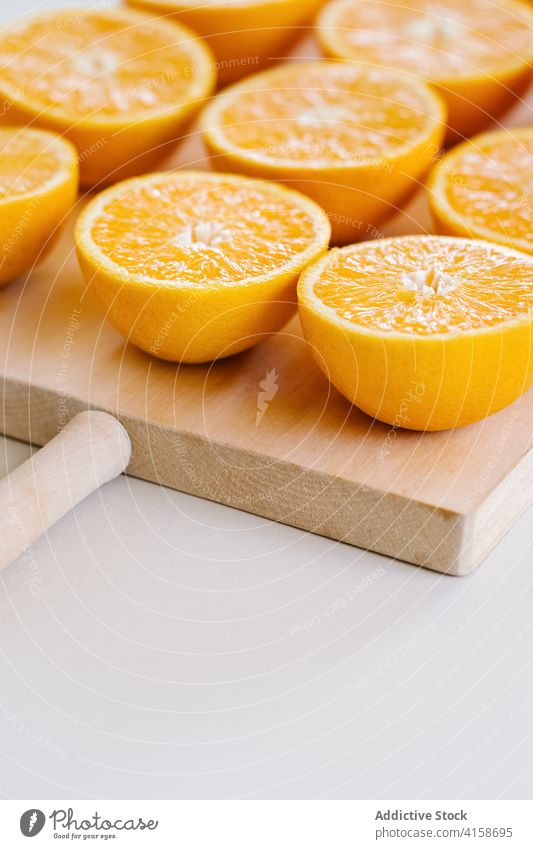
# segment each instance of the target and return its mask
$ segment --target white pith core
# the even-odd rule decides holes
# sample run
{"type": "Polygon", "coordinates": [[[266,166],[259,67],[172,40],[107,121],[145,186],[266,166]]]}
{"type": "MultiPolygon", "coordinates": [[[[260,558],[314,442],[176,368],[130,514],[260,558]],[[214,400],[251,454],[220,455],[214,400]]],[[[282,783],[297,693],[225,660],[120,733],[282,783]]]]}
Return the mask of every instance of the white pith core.
{"type": "Polygon", "coordinates": [[[114,70],[118,64],[118,60],[116,55],[112,50],[102,48],[88,50],[82,51],[71,57],[72,64],[77,72],[82,75],[91,78],[100,74],[114,70]]]}
{"type": "Polygon", "coordinates": [[[417,297],[424,299],[447,294],[455,289],[459,283],[458,279],[435,266],[433,266],[425,270],[407,272],[403,272],[400,278],[400,291],[404,293],[412,293],[417,297]]]}
{"type": "Polygon", "coordinates": [[[231,231],[223,226],[220,222],[201,222],[197,224],[189,224],[179,233],[173,239],[174,244],[181,247],[189,247],[195,249],[217,248],[223,242],[227,242],[231,236],[231,231]]]}
{"type": "MultiPolygon", "coordinates": [[[[445,16],[439,17],[435,12],[433,17],[427,16],[418,18],[410,22],[405,28],[405,34],[415,42],[419,42],[432,43],[436,38],[440,37],[452,39],[457,37],[460,27],[459,22],[445,16]]],[[[450,17],[450,11],[446,12],[450,17]]]]}
{"type": "Polygon", "coordinates": [[[296,115],[296,120],[302,127],[311,126],[316,126],[320,127],[324,122],[334,123],[338,122],[340,123],[352,121],[354,117],[354,112],[341,105],[335,105],[323,103],[318,103],[303,110],[296,115]]]}

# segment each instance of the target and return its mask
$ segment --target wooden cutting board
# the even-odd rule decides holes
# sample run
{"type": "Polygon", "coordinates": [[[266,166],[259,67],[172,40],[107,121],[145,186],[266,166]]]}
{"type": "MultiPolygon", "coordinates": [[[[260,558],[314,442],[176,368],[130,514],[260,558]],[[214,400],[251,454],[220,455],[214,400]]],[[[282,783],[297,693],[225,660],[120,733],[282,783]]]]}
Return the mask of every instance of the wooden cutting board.
{"type": "MultiPolygon", "coordinates": [[[[41,446],[75,413],[89,407],[116,413],[132,437],[133,453],[129,474],[438,571],[464,575],[478,564],[533,500],[533,390],[510,408],[476,425],[455,431],[431,434],[414,433],[376,423],[349,404],[328,383],[309,356],[297,319],[253,350],[209,366],[181,366],[160,362],[128,345],[104,320],[92,293],[87,290],[77,267],[70,226],[44,264],[0,293],[0,342],[3,433],[41,446]]],[[[430,226],[424,199],[421,195],[384,231],[384,235],[427,231],[430,226]]],[[[194,133],[170,164],[205,166],[203,151],[194,133]]],[[[527,123],[531,111],[524,107],[512,117],[513,123],[527,123]]]]}

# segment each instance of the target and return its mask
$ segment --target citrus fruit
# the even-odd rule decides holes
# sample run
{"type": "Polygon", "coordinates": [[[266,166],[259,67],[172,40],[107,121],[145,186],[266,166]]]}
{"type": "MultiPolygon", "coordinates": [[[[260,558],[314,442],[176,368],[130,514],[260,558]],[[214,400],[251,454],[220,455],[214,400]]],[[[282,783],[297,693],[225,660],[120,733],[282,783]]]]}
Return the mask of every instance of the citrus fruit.
{"type": "Polygon", "coordinates": [[[513,129],[491,132],[473,138],[449,151],[431,173],[428,185],[430,207],[440,233],[445,234],[489,239],[528,253],[533,254],[533,128],[513,129]]]}
{"type": "Polygon", "coordinates": [[[332,251],[304,271],[297,286],[302,328],[317,362],[335,387],[350,401],[372,417],[394,426],[417,430],[443,430],[469,424],[491,414],[517,399],[533,382],[533,257],[486,241],[436,236],[408,236],[361,243],[332,251]]]}
{"type": "Polygon", "coordinates": [[[278,185],[231,175],[220,175],[184,170],[130,179],[105,190],[92,200],[79,218],[76,230],[77,247],[82,269],[101,300],[111,323],[138,347],[163,359],[186,362],[204,362],[235,353],[254,345],[281,327],[296,310],[296,282],[303,267],[326,251],[330,232],[329,223],[321,208],[305,197],[278,185]]]}
{"type": "Polygon", "coordinates": [[[309,62],[286,64],[250,77],[230,87],[213,99],[202,115],[203,135],[215,168],[281,181],[307,194],[325,209],[331,221],[333,241],[337,243],[369,238],[375,226],[404,203],[430,165],[443,137],[444,107],[439,97],[422,81],[386,70],[320,60],[309,62]]]}
{"type": "Polygon", "coordinates": [[[524,2],[513,0],[429,0],[331,0],[320,13],[317,24],[318,39],[326,55],[332,58],[361,61],[404,70],[422,77],[435,85],[448,105],[448,140],[456,141],[480,130],[491,120],[498,117],[526,87],[531,78],[531,61],[533,57],[533,12],[524,2]]]}
{"type": "Polygon", "coordinates": [[[23,128],[2,127],[0,134],[0,286],[30,269],[35,262],[42,257],[53,240],[70,209],[76,201],[78,185],[78,165],[76,151],[72,145],[55,134],[45,131],[23,128]]]}
{"type": "Polygon", "coordinates": [[[29,18],[22,18],[0,32],[0,96],[4,104],[2,111],[3,121],[36,125],[61,132],[78,148],[82,184],[89,185],[144,171],[165,151],[165,145],[176,139],[186,121],[201,105],[214,86],[213,58],[209,48],[188,30],[176,24],[129,9],[79,9],[51,11],[29,18]]]}
{"type": "Polygon", "coordinates": [[[323,0],[203,0],[193,3],[182,0],[127,0],[130,4],[174,18],[184,23],[206,39],[215,54],[219,81],[224,84],[257,70],[264,63],[280,57],[290,43],[302,31],[302,27],[310,21],[323,0]]]}

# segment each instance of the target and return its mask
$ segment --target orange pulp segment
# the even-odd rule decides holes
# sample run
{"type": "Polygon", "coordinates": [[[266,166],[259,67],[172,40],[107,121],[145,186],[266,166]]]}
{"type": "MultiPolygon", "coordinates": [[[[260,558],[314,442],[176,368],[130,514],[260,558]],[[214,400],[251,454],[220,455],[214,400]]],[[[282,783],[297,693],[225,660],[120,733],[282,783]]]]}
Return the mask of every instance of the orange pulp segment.
{"type": "Polygon", "coordinates": [[[413,400],[408,415],[401,420],[404,428],[438,430],[470,424],[506,406],[522,394],[533,382],[533,257],[484,241],[431,236],[409,236],[362,243],[333,251],[302,273],[298,289],[302,327],[318,362],[333,384],[352,402],[373,417],[390,424],[397,422],[407,396],[413,400]],[[416,385],[416,399],[409,391],[416,385]]]}
{"type": "Polygon", "coordinates": [[[441,0],[437,3],[430,0],[331,0],[320,13],[317,26],[318,38],[325,53],[332,58],[361,61],[404,71],[420,76],[434,84],[447,103],[448,111],[449,140],[456,140],[472,134],[500,115],[526,87],[532,76],[533,42],[533,13],[527,5],[517,0],[441,0]]]}
{"type": "Polygon", "coordinates": [[[164,145],[176,138],[185,120],[197,110],[214,85],[213,55],[202,41],[180,25],[127,9],[80,9],[44,12],[34,17],[21,19],[0,32],[0,94],[5,101],[4,120],[36,124],[65,134],[75,144],[80,154],[82,183],[89,184],[142,170],[161,154],[164,145]]]}
{"type": "Polygon", "coordinates": [[[111,322],[133,343],[161,358],[189,362],[207,361],[245,349],[281,327],[294,311],[296,280],[302,269],[326,250],[330,231],[326,216],[312,201],[283,187],[241,177],[188,171],[150,175],[121,183],[95,197],[81,215],[77,227],[77,244],[82,268],[95,287],[111,322]]]}
{"type": "Polygon", "coordinates": [[[439,97],[422,81],[398,73],[346,63],[315,61],[284,65],[251,77],[230,87],[214,98],[202,115],[203,133],[214,167],[285,182],[312,197],[326,210],[332,225],[333,240],[339,243],[367,237],[372,228],[398,209],[425,174],[443,137],[444,108],[439,97]]]}
{"type": "Polygon", "coordinates": [[[0,286],[30,269],[50,245],[76,199],[78,186],[78,167],[76,151],[70,143],[55,134],[46,131],[16,127],[2,127],[0,133],[0,286]]]}
{"type": "Polygon", "coordinates": [[[306,31],[306,27],[323,0],[200,0],[193,3],[181,0],[127,0],[132,5],[173,18],[189,26],[206,40],[215,54],[218,79],[224,85],[258,69],[265,63],[281,56],[292,41],[306,31]]]}
{"type": "Polygon", "coordinates": [[[449,151],[432,171],[428,184],[428,200],[439,231],[443,234],[484,238],[533,254],[533,127],[490,132],[473,138],[449,151]]]}

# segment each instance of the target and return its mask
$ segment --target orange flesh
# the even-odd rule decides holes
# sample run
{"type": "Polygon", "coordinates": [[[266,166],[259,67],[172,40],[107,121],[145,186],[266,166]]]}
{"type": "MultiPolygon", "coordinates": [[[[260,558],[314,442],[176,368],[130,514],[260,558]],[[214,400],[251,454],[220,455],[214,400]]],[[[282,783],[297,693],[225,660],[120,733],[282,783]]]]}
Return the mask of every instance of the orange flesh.
{"type": "Polygon", "coordinates": [[[471,225],[476,229],[489,230],[511,240],[519,238],[533,254],[533,238],[531,212],[533,205],[533,130],[528,136],[517,131],[516,135],[500,136],[498,140],[479,148],[474,141],[468,150],[454,157],[444,173],[446,202],[465,220],[465,224],[471,225]]]}
{"type": "Polygon", "coordinates": [[[233,0],[197,0],[193,3],[188,0],[184,3],[183,0],[165,0],[165,5],[180,10],[188,10],[195,6],[208,8],[211,6],[217,7],[232,8],[245,7],[251,5],[260,5],[262,0],[233,0]]]}
{"type": "Polygon", "coordinates": [[[64,166],[64,158],[51,137],[43,136],[38,136],[22,129],[0,129],[0,200],[11,200],[30,193],[44,189],[49,182],[53,180],[64,166]]]}
{"type": "Polygon", "coordinates": [[[517,6],[506,9],[496,2],[484,0],[409,0],[374,0],[370,1],[345,3],[336,15],[323,20],[326,30],[331,25],[336,27],[335,40],[342,54],[358,60],[393,66],[422,75],[427,79],[438,80],[460,76],[476,76],[493,70],[495,66],[530,59],[533,54],[533,36],[530,17],[517,6]]]}
{"type": "Polygon", "coordinates": [[[485,328],[527,314],[533,307],[533,263],[525,256],[513,254],[488,243],[416,237],[392,241],[366,243],[364,247],[332,252],[313,289],[315,295],[325,305],[335,310],[339,317],[372,330],[408,333],[420,336],[485,328]],[[419,291],[423,280],[430,291],[419,291]]]}
{"type": "Polygon", "coordinates": [[[168,173],[149,183],[132,188],[107,204],[91,227],[91,238],[107,258],[129,273],[157,279],[171,285],[173,280],[193,284],[230,284],[275,271],[308,248],[316,236],[316,222],[308,211],[286,197],[270,192],[259,183],[212,182],[198,177],[183,178],[178,172],[174,180],[168,173]]]}
{"type": "Polygon", "coordinates": [[[17,23],[4,32],[0,38],[0,87],[4,83],[12,90],[23,93],[41,109],[58,108],[80,118],[118,116],[176,106],[181,97],[186,97],[196,73],[190,39],[175,30],[118,11],[102,13],[81,9],[55,13],[17,23]]]}
{"type": "Polygon", "coordinates": [[[226,140],[235,147],[258,153],[261,159],[276,162],[287,160],[292,163],[353,163],[392,155],[407,143],[418,141],[428,122],[428,115],[435,112],[434,99],[421,88],[411,86],[400,76],[378,70],[366,71],[349,66],[323,62],[319,64],[285,67],[278,73],[259,75],[251,82],[249,91],[241,88],[222,97],[217,121],[226,140]]]}

